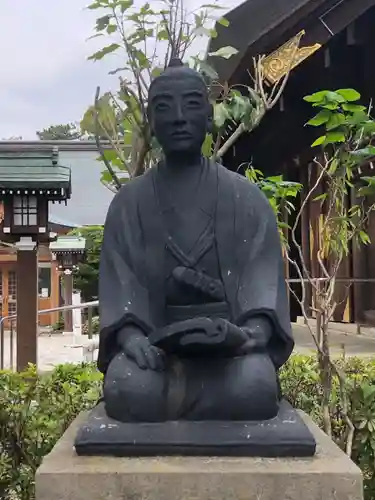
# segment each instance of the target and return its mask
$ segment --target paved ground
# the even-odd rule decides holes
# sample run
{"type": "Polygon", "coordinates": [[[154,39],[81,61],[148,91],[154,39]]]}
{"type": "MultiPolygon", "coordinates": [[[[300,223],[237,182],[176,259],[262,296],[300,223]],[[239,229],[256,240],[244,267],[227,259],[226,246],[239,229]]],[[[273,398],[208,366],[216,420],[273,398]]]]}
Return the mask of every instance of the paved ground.
{"type": "MultiPolygon", "coordinates": [[[[76,363],[83,361],[83,351],[82,347],[74,347],[74,339],[73,335],[68,335],[54,334],[50,336],[44,334],[39,336],[38,351],[38,366],[42,371],[49,370],[54,366],[61,363],[71,362],[76,363]]],[[[340,355],[344,351],[347,356],[375,357],[375,336],[365,335],[358,335],[351,333],[345,333],[331,330],[330,335],[331,344],[334,355],[340,355]]],[[[294,325],[293,329],[296,342],[296,352],[307,354],[314,352],[314,345],[310,334],[307,328],[303,326],[294,325]]],[[[10,341],[9,334],[6,334],[4,341],[4,355],[5,367],[9,367],[10,363],[10,341]]],[[[76,341],[77,346],[83,343],[79,337],[76,341]]],[[[14,363],[15,361],[15,351],[14,353],[14,363]]]]}

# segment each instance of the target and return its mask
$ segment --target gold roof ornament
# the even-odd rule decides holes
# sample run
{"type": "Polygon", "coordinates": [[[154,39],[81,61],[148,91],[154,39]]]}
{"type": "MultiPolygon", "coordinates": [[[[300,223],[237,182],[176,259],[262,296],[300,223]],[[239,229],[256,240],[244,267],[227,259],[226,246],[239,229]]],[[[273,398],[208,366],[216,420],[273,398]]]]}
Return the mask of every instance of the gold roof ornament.
{"type": "Polygon", "coordinates": [[[301,39],[305,33],[303,29],[294,37],[288,41],[269,55],[263,60],[263,70],[266,81],[269,85],[274,85],[289,72],[321,48],[321,44],[317,43],[311,46],[299,47],[301,39]]]}

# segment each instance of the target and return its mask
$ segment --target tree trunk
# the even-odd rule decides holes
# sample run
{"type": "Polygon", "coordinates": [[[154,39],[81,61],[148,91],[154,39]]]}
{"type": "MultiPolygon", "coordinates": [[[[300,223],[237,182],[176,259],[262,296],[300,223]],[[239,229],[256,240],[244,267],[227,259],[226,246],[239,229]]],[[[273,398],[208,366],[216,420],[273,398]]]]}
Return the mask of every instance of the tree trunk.
{"type": "Polygon", "coordinates": [[[316,321],[316,325],[319,345],[321,349],[318,353],[318,361],[320,373],[320,377],[322,386],[322,402],[323,424],[324,430],[327,435],[331,437],[332,435],[332,431],[330,409],[330,398],[331,394],[332,378],[330,360],[330,354],[328,336],[328,325],[325,320],[325,314],[319,309],[317,313],[316,321]]]}

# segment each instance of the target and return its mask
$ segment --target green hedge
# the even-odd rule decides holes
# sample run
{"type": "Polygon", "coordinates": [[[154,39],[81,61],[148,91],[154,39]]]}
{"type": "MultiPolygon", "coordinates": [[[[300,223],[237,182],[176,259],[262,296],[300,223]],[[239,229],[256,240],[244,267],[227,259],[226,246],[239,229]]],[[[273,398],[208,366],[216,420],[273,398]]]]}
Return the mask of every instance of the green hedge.
{"type": "MultiPolygon", "coordinates": [[[[21,374],[0,372],[0,500],[32,500],[34,496],[34,474],[42,459],[52,448],[58,439],[80,411],[92,407],[100,394],[101,376],[92,365],[64,365],[56,368],[51,374],[37,376],[34,367],[21,374]]],[[[365,490],[367,500],[375,500],[375,362],[353,359],[341,363],[348,376],[348,392],[350,400],[350,413],[356,428],[353,450],[353,458],[361,467],[365,476],[365,490]]],[[[322,390],[319,384],[316,362],[312,357],[294,356],[280,374],[284,392],[291,402],[311,415],[318,424],[322,423],[320,404],[322,390]]],[[[343,446],[346,432],[341,413],[337,388],[335,387],[332,397],[332,409],[334,438],[339,445],[343,446]]]]}

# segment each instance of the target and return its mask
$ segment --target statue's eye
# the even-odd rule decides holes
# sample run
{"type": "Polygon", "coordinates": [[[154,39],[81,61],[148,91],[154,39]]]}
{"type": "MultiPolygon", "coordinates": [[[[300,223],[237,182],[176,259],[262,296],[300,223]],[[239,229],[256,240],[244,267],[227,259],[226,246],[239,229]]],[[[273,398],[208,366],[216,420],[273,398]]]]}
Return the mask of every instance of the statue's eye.
{"type": "Polygon", "coordinates": [[[162,112],[166,111],[171,107],[165,102],[160,102],[156,104],[155,109],[158,111],[162,112]]]}
{"type": "Polygon", "coordinates": [[[192,100],[193,99],[189,100],[187,104],[189,106],[187,107],[194,108],[198,108],[202,106],[202,103],[196,99],[192,100]]]}

